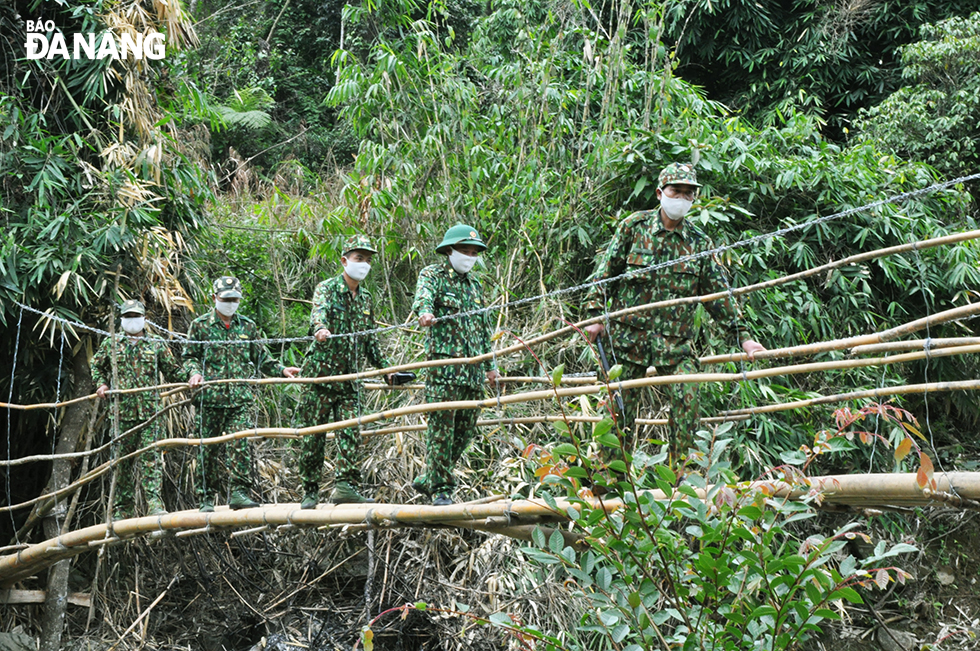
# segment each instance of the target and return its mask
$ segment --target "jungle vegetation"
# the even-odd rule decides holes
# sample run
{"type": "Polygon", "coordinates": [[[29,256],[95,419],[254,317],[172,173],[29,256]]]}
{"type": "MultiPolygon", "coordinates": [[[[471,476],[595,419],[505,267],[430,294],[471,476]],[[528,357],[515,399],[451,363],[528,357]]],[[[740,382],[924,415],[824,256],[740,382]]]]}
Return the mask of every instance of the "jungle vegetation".
{"type": "MultiPolygon", "coordinates": [[[[53,316],[105,330],[123,298],[143,299],[155,323],[178,332],[209,306],[209,279],[230,272],[246,284],[244,311],[272,337],[305,337],[312,288],[337,270],[340,242],[362,231],[380,245],[370,280],[385,324],[406,323],[416,277],[445,228],[462,221],[480,230],[489,246],[481,264],[490,300],[503,304],[583,283],[618,222],[632,211],[654,206],[657,174],[670,161],[694,161],[705,187],[691,217],[723,246],[980,172],[980,3],[939,0],[834,2],[463,0],[341,3],[316,0],[16,1],[0,5],[0,401],[44,403],[94,392],[87,366],[99,337],[52,320],[53,316]],[[168,37],[165,61],[26,60],[23,55],[24,20],[50,18],[66,33],[159,29],[168,37]]],[[[641,498],[617,520],[583,507],[574,525],[596,543],[584,553],[540,534],[530,547],[461,534],[383,533],[370,544],[411,551],[390,569],[411,577],[366,607],[368,615],[410,602],[396,640],[406,648],[528,648],[529,641],[566,649],[791,649],[810,643],[878,585],[894,600],[915,601],[901,557],[938,534],[913,518],[814,520],[814,510],[724,498],[713,509],[684,506],[671,510],[641,498]],[[882,541],[854,551],[867,531],[882,541]]],[[[980,248],[970,242],[866,262],[750,295],[741,302],[747,327],[770,349],[875,332],[978,299],[980,248]]],[[[977,228],[976,180],[942,187],[727,251],[723,257],[736,288],[863,252],[977,228]]],[[[122,556],[110,576],[138,588],[127,562],[166,568],[165,552],[192,577],[170,597],[190,601],[214,588],[206,576],[233,569],[239,583],[281,553],[296,556],[280,574],[248,588],[263,613],[300,580],[294,605],[338,604],[370,594],[362,576],[307,583],[358,545],[352,539],[326,543],[311,536],[267,539],[259,552],[205,543],[122,556]]],[[[540,473],[609,429],[560,426],[497,430],[468,455],[465,484],[475,497],[493,487],[518,495],[556,495],[577,489],[575,474],[540,473]]],[[[777,465],[802,463],[799,449],[827,431],[840,434],[831,409],[813,409],[752,420],[705,434],[698,475],[706,484],[758,477],[777,465]]],[[[706,413],[860,389],[977,378],[976,357],[951,358],[703,388],[706,413]]],[[[918,418],[923,447],[940,467],[977,469],[980,402],[973,393],[957,392],[896,399],[893,405],[918,418]]],[[[880,444],[866,447],[835,436],[834,453],[806,461],[809,473],[914,471],[914,460],[897,461],[892,452],[908,429],[882,409],[865,414],[880,444]]],[[[4,459],[80,446],[88,414],[57,411],[5,412],[4,459]]],[[[197,628],[222,630],[211,648],[246,648],[287,621],[259,617],[223,587],[202,604],[197,628]]],[[[499,310],[493,317],[506,345],[580,318],[581,293],[570,292],[499,310]]],[[[595,371],[595,358],[579,336],[500,361],[505,373],[530,375],[595,371]]],[[[398,450],[372,442],[367,476],[399,500],[424,454],[421,442],[399,440],[398,450]]],[[[294,448],[269,444],[258,472],[277,501],[295,501],[294,448]]],[[[2,469],[8,505],[35,498],[52,479],[50,462],[2,469]]],[[[306,642],[361,641],[362,611],[321,617],[306,642]]],[[[923,623],[923,641],[965,644],[967,619],[942,610],[923,623]]],[[[288,425],[298,393],[296,388],[263,393],[263,420],[288,425]]],[[[651,450],[632,459],[638,482],[652,487],[677,478],[651,450]]],[[[393,360],[414,362],[423,356],[421,335],[405,332],[385,339],[393,360]]],[[[150,634],[192,647],[199,638],[174,615],[160,618],[150,634]]],[[[30,508],[0,517],[3,538],[39,539],[40,531],[22,531],[30,508]]],[[[699,344],[703,353],[728,352],[732,344],[706,318],[699,344]]],[[[977,335],[974,321],[932,328],[929,337],[977,335]]],[[[91,487],[79,520],[99,519],[100,486],[91,487]]],[[[283,343],[273,353],[301,365],[306,346],[283,343]]],[[[564,403],[568,413],[603,413],[595,400],[564,403]]],[[[80,586],[97,585],[91,562],[72,579],[80,586]]],[[[171,459],[171,483],[179,493],[184,460],[171,459]]],[[[138,614],[131,605],[117,612],[124,629],[138,614]]],[[[86,623],[69,618],[67,635],[80,635],[86,623]]],[[[124,588],[103,590],[104,606],[124,588]]],[[[934,527],[957,527],[954,515],[934,527]]]]}

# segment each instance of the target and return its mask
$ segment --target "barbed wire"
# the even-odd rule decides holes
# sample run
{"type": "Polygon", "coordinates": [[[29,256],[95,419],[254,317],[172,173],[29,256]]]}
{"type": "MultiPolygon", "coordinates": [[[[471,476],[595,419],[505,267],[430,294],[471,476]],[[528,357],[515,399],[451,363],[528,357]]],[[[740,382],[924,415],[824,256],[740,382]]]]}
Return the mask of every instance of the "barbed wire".
{"type": "MultiPolygon", "coordinates": [[[[591,280],[585,283],[558,289],[503,303],[440,317],[436,322],[452,321],[512,307],[517,307],[597,287],[602,287],[626,279],[682,264],[721,254],[735,249],[747,247],[801,230],[870,210],[892,203],[897,203],[971,181],[980,180],[980,172],[902,193],[815,219],[713,248],[627,272],[608,278],[591,280]]],[[[314,336],[247,339],[228,341],[193,340],[153,324],[157,328],[170,334],[172,338],[145,337],[151,340],[167,343],[179,338],[180,343],[210,345],[243,345],[257,344],[272,345],[314,341],[314,336]]],[[[12,303],[23,309],[58,323],[108,337],[125,337],[125,334],[114,335],[106,331],[45,312],[14,300],[12,303]]],[[[371,336],[410,327],[414,323],[407,321],[400,324],[368,329],[352,333],[332,333],[329,338],[354,338],[371,336]]]]}

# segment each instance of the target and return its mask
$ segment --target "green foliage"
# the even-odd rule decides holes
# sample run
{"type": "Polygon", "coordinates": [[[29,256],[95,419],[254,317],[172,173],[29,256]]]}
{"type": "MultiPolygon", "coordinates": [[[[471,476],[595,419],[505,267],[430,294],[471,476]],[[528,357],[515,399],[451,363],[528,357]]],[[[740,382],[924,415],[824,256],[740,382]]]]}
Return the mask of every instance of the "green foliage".
{"type": "Polygon", "coordinates": [[[837,138],[859,108],[872,106],[901,83],[894,67],[897,48],[913,40],[919,25],[968,12],[971,5],[949,0],[896,0],[840,2],[797,1],[789,3],[772,0],[713,0],[705,3],[685,1],[668,3],[668,38],[677,41],[677,73],[692,82],[704,86],[711,97],[754,119],[773,124],[797,110],[826,119],[837,138]]]}
{"type": "Polygon", "coordinates": [[[249,131],[255,131],[267,126],[273,121],[267,110],[272,108],[275,102],[262,87],[254,87],[234,91],[228,99],[228,104],[217,106],[217,111],[223,120],[231,127],[239,127],[249,131]]]}
{"type": "MultiPolygon", "coordinates": [[[[699,432],[700,451],[680,484],[673,470],[638,452],[621,488],[625,495],[624,507],[608,515],[589,501],[572,499],[574,506],[566,510],[577,532],[584,535],[584,547],[570,547],[557,530],[549,538],[540,528],[533,531],[534,547],[523,550],[531,561],[574,586],[573,593],[587,605],[579,627],[570,637],[569,649],[617,648],[634,650],[660,648],[707,649],[792,649],[818,633],[823,622],[840,619],[844,603],[861,604],[864,590],[884,589],[892,579],[904,583],[909,574],[891,564],[897,555],[917,551],[912,545],[879,543],[868,558],[859,559],[848,553],[847,540],[868,537],[856,530],[857,524],[846,525],[829,535],[800,535],[800,523],[815,514],[806,504],[773,498],[769,487],[731,486],[735,478],[724,455],[733,441],[727,433],[729,423],[713,433],[699,432]],[[663,492],[665,499],[654,499],[653,487],[663,492]]],[[[574,497],[575,487],[569,478],[551,482],[574,497]]]]}
{"type": "Polygon", "coordinates": [[[953,18],[920,28],[921,41],[904,46],[900,50],[903,80],[908,84],[887,97],[881,104],[861,111],[856,122],[859,140],[873,142],[878,146],[908,158],[927,162],[943,172],[955,176],[976,172],[980,157],[977,141],[980,136],[980,12],[965,18],[953,18]]]}
{"type": "MultiPolygon", "coordinates": [[[[491,248],[485,257],[499,283],[493,290],[513,298],[584,281],[591,271],[596,251],[607,242],[623,214],[655,206],[656,175],[668,162],[695,160],[705,188],[691,217],[723,245],[928,186],[937,180],[932,168],[903,161],[867,142],[844,148],[823,138],[820,119],[786,108],[762,130],[735,116],[665,69],[667,50],[655,40],[674,16],[655,3],[641,5],[631,14],[594,14],[586,4],[560,8],[548,2],[518,4],[501,0],[475,22],[465,43],[434,21],[408,18],[371,31],[374,39],[334,53],[338,81],[327,96],[362,142],[336,215],[343,221],[360,223],[389,242],[390,254],[409,273],[428,261],[434,239],[458,220],[478,226],[491,248]]],[[[980,253],[972,243],[873,261],[751,295],[742,302],[749,330],[769,348],[874,332],[968,300],[964,289],[980,281],[980,253]]],[[[725,254],[735,287],[801,270],[854,253],[973,228],[968,195],[954,188],[864,211],[725,254]]],[[[703,390],[705,412],[845,389],[904,383],[920,370],[891,366],[886,370],[804,376],[734,387],[711,385],[703,390]]],[[[738,448],[751,473],[778,461],[777,451],[797,448],[816,433],[808,413],[758,421],[743,430],[744,444],[738,448]]],[[[972,420],[980,410],[975,396],[942,397],[961,419],[972,420]]],[[[355,25],[383,25],[384,14],[363,6],[345,15],[355,25]]],[[[702,342],[705,352],[729,350],[732,343],[707,327],[702,342]]],[[[972,376],[976,361],[960,359],[946,363],[943,376],[972,376]]],[[[885,24],[875,5],[865,27],[885,24]]],[[[946,326],[943,333],[968,332],[963,326],[946,326]]],[[[770,27],[759,21],[758,29],[782,29],[775,17],[770,27]]]]}

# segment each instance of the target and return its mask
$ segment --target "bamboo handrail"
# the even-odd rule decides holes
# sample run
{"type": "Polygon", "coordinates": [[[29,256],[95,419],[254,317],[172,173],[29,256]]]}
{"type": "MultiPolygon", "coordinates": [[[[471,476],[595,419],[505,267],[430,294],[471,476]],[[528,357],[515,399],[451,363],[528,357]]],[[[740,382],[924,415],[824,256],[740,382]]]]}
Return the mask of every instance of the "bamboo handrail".
{"type": "MultiPolygon", "coordinates": [[[[507,418],[481,419],[477,421],[477,426],[491,426],[529,424],[535,424],[549,422],[592,423],[597,423],[603,419],[598,416],[568,416],[552,415],[550,416],[538,416],[507,418]]],[[[365,430],[361,432],[363,436],[375,436],[403,432],[423,431],[428,428],[426,424],[420,425],[410,425],[394,426],[373,430],[365,430]]],[[[748,416],[729,417],[721,416],[699,418],[702,423],[714,423],[727,422],[733,420],[747,420],[748,416]]],[[[668,419],[664,418],[656,419],[638,418],[634,420],[638,425],[655,426],[668,425],[668,419]]]]}
{"type": "Polygon", "coordinates": [[[915,350],[934,349],[966,345],[975,345],[980,344],[980,337],[957,337],[959,338],[917,339],[856,346],[849,351],[852,356],[876,353],[915,350]]]}
{"type": "MultiPolygon", "coordinates": [[[[218,506],[214,512],[186,511],[116,521],[110,526],[100,524],[69,532],[0,557],[0,587],[5,587],[37,573],[57,561],[72,557],[96,546],[120,544],[155,531],[192,531],[205,533],[232,528],[254,529],[258,527],[317,527],[333,525],[367,525],[371,527],[412,526],[459,526],[506,534],[529,533],[528,523],[565,522],[567,509],[582,501],[558,498],[555,511],[540,500],[517,500],[479,501],[442,507],[423,505],[377,504],[321,505],[315,509],[303,510],[296,504],[277,504],[236,511],[218,506]]],[[[821,494],[821,506],[916,506],[946,504],[975,508],[980,500],[980,472],[953,472],[935,475],[936,490],[920,490],[914,473],[841,475],[809,478],[809,485],[790,485],[785,482],[762,480],[737,484],[746,491],[763,490],[773,499],[805,500],[815,492],[821,494]]],[[[604,500],[591,498],[583,502],[610,512],[623,506],[619,499],[604,500]]],[[[655,500],[689,499],[686,495],[652,490],[655,500]]],[[[713,488],[694,490],[703,500],[713,488]]]]}
{"type": "MultiPolygon", "coordinates": [[[[604,322],[608,319],[663,308],[692,303],[703,303],[721,299],[730,295],[737,296],[777,286],[817,274],[828,270],[894,254],[952,244],[980,238],[980,229],[880,249],[851,256],[813,268],[778,278],[726,291],[694,297],[688,297],[656,302],[624,309],[576,322],[574,326],[566,326],[496,351],[470,358],[458,358],[405,364],[352,374],[315,378],[279,378],[214,380],[203,382],[201,386],[234,383],[255,385],[296,383],[305,384],[316,384],[349,381],[382,376],[393,372],[414,370],[443,365],[475,364],[522,351],[529,347],[572,332],[587,325],[604,322]]],[[[20,405],[0,402],[0,408],[27,410],[59,407],[97,398],[95,393],[59,403],[41,403],[33,405],[20,405]]],[[[125,390],[110,390],[106,395],[133,393],[156,390],[174,389],[181,391],[189,389],[187,383],[171,383],[149,387],[143,387],[125,390]]],[[[714,356],[700,359],[702,364],[710,364],[747,359],[744,355],[714,356]]],[[[773,356],[771,351],[755,354],[755,359],[765,359],[773,356]]],[[[876,343],[885,339],[876,339],[849,344],[876,343]]],[[[923,325],[908,332],[926,327],[923,325]]]]}
{"type": "Polygon", "coordinates": [[[980,390],[980,380],[929,383],[888,387],[817,397],[809,399],[765,406],[724,411],[722,415],[751,415],[793,410],[830,403],[871,398],[877,398],[901,395],[912,395],[933,392],[964,391],[973,391],[980,390]]]}
{"type": "MultiPolygon", "coordinates": [[[[160,440],[118,459],[114,463],[155,448],[182,447],[219,444],[239,438],[273,437],[282,438],[296,438],[310,434],[325,433],[383,419],[442,410],[487,408],[554,397],[576,396],[597,393],[607,389],[603,383],[579,387],[520,393],[477,401],[465,401],[426,403],[363,415],[358,418],[305,428],[259,428],[202,439],[176,438],[160,440]]],[[[695,374],[651,377],[608,384],[610,390],[627,389],[649,386],[660,386],[679,383],[734,382],[821,371],[850,369],[909,362],[929,357],[936,358],[958,355],[980,353],[980,345],[974,346],[958,346],[931,351],[921,351],[880,358],[870,358],[807,363],[735,373],[695,374]]],[[[56,495],[50,494],[18,505],[0,507],[0,511],[24,507],[56,495]]],[[[720,420],[742,412],[726,411],[716,418],[720,420]]],[[[36,455],[48,459],[54,455],[36,455]]],[[[14,462],[0,462],[0,467],[14,462]]],[[[392,431],[412,431],[401,429],[392,431]]]]}
{"type": "MultiPolygon", "coordinates": [[[[898,338],[919,330],[980,313],[980,302],[936,313],[893,328],[875,333],[816,343],[757,352],[754,356],[755,360],[806,356],[829,351],[845,349],[867,344],[875,344],[898,338]]],[[[745,352],[738,353],[708,356],[700,358],[701,364],[705,365],[749,361],[745,352]]]]}

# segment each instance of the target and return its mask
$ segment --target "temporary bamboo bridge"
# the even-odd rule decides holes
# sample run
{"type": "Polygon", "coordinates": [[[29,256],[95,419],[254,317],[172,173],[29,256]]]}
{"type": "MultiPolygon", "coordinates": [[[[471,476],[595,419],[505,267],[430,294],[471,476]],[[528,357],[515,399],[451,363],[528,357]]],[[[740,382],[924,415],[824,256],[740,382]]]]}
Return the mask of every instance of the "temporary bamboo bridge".
{"type": "MultiPolygon", "coordinates": [[[[980,303],[953,308],[877,333],[756,353],[754,361],[807,357],[832,351],[850,350],[851,359],[785,365],[737,371],[639,378],[620,382],[604,382],[594,377],[504,377],[498,385],[498,396],[484,400],[417,404],[362,415],[357,418],[305,428],[257,428],[206,439],[178,438],[160,440],[126,457],[157,448],[192,447],[217,444],[238,438],[269,437],[295,438],[357,426],[366,437],[423,429],[423,424],[398,424],[370,431],[362,427],[371,423],[448,409],[496,409],[499,417],[480,420],[482,426],[500,426],[555,421],[596,423],[598,416],[549,415],[506,418],[502,412],[511,405],[681,383],[738,382],[787,375],[871,367],[980,352],[980,338],[923,339],[904,341],[898,339],[934,326],[980,314],[980,303]],[[539,383],[549,385],[546,389],[507,394],[500,389],[514,383],[539,383]],[[900,353],[879,357],[857,357],[895,352],[900,353]]],[[[381,527],[446,526],[470,528],[527,539],[535,526],[551,526],[573,544],[577,536],[562,525],[572,501],[557,500],[557,511],[540,500],[509,500],[499,496],[447,507],[387,504],[359,505],[323,505],[313,510],[300,510],[296,504],[275,504],[236,512],[221,508],[212,513],[188,511],[123,520],[68,532],[44,542],[22,546],[0,559],[0,587],[33,575],[55,562],[94,548],[125,543],[145,535],[181,537],[227,530],[234,536],[292,527],[359,529],[381,527]]],[[[936,475],[937,486],[922,491],[913,474],[857,475],[810,478],[809,485],[798,486],[777,482],[758,482],[744,486],[765,491],[769,499],[811,500],[822,507],[887,507],[942,505],[973,509],[980,505],[980,473],[953,473],[936,475]]],[[[476,357],[421,362],[347,375],[317,378],[216,380],[204,385],[235,383],[254,385],[287,384],[316,384],[377,378],[388,373],[448,364],[474,364],[522,353],[539,344],[609,318],[684,304],[703,303],[773,287],[823,272],[885,256],[979,238],[979,230],[856,255],[795,274],[715,294],[656,302],[585,320],[476,357]]],[[[859,399],[918,393],[980,389],[980,379],[862,390],[794,402],[725,411],[703,422],[744,419],[752,415],[859,399]]],[[[0,513],[39,504],[36,514],[53,506],[56,500],[112,469],[125,456],[92,469],[67,486],[24,503],[0,508],[0,513]]],[[[0,461],[2,467],[35,461],[86,457],[99,453],[101,449],[0,461]]],[[[186,382],[108,392],[117,395],[146,391],[163,391],[173,400],[188,389],[186,382]]],[[[63,402],[26,405],[0,403],[0,408],[24,410],[59,408],[97,398],[91,394],[63,402]]],[[[702,366],[745,363],[748,357],[742,354],[701,357],[702,366]]],[[[594,504],[608,511],[624,506],[617,500],[596,500],[594,504]]],[[[422,386],[390,387],[368,384],[366,388],[381,390],[417,390],[422,386]]],[[[185,399],[168,405],[153,418],[189,401],[185,399]]],[[[680,498],[654,491],[656,499],[680,498]]],[[[663,420],[645,419],[640,424],[663,424],[663,420]]]]}
{"type": "MultiPolygon", "coordinates": [[[[301,527],[344,531],[427,526],[465,528],[530,540],[535,526],[561,532],[567,544],[580,546],[584,539],[568,526],[568,509],[584,506],[602,509],[609,513],[625,506],[620,499],[589,498],[580,500],[556,499],[552,507],[542,499],[510,500],[498,495],[471,502],[442,507],[405,504],[360,504],[326,505],[304,510],[294,503],[266,505],[238,511],[219,506],[212,514],[194,510],[128,519],[86,527],[19,549],[0,558],[0,587],[8,587],[16,582],[37,574],[54,563],[100,547],[129,543],[143,536],[179,538],[229,531],[232,537],[301,527]]],[[[752,499],[760,490],[767,500],[806,500],[821,508],[888,508],[922,506],[947,506],[980,510],[980,472],[956,472],[937,475],[935,489],[920,489],[915,474],[879,474],[841,475],[810,478],[806,483],[790,484],[783,481],[757,481],[733,486],[752,499]]],[[[655,500],[704,500],[714,493],[713,487],[666,493],[660,490],[649,491],[655,500]]]]}

